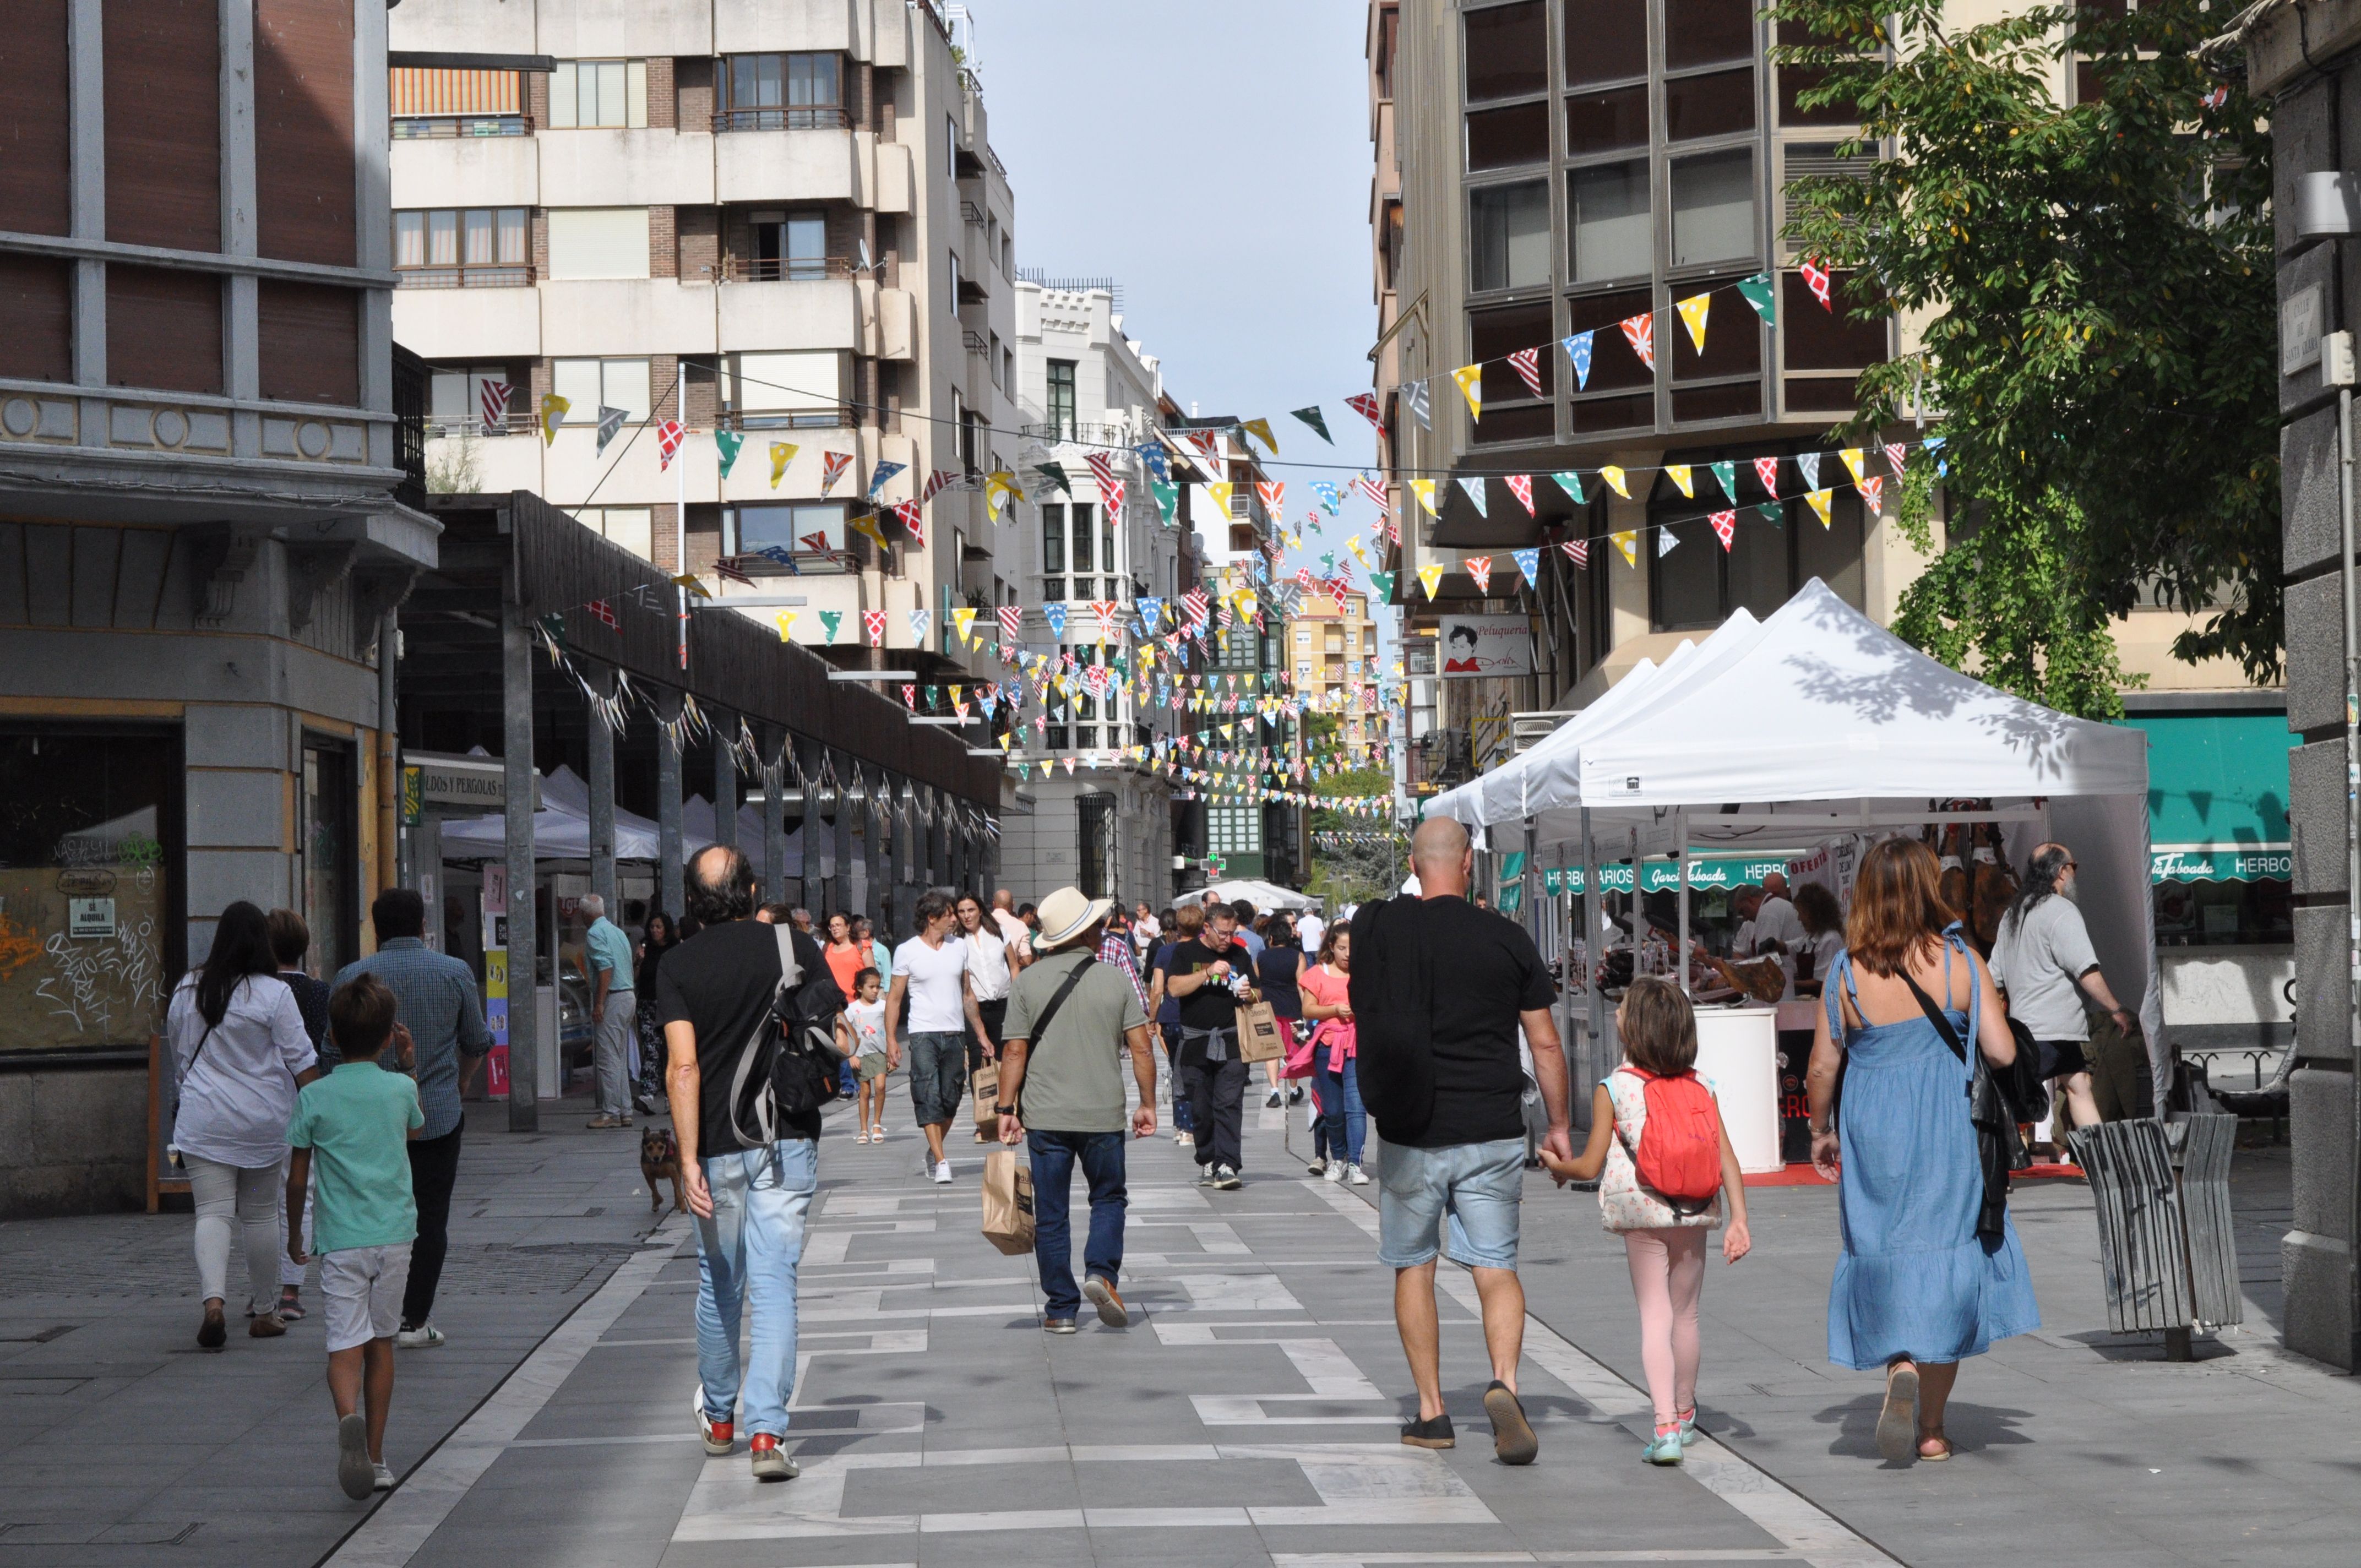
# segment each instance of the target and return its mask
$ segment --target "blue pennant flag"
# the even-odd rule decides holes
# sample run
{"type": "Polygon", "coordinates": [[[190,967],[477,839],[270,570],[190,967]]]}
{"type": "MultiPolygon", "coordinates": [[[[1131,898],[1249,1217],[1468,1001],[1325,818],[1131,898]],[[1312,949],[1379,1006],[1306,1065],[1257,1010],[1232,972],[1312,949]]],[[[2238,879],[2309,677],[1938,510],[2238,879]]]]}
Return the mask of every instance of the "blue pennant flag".
{"type": "Polygon", "coordinates": [[[879,498],[884,485],[906,468],[906,465],[881,460],[877,463],[869,484],[867,492],[868,498],[873,501],[879,498]]]}
{"type": "Polygon", "coordinates": [[[1150,441],[1139,444],[1135,449],[1152,476],[1159,482],[1170,483],[1169,466],[1164,449],[1159,443],[1150,441]]]}
{"type": "Polygon", "coordinates": [[[1578,389],[1587,388],[1587,380],[1591,368],[1594,333],[1587,331],[1564,338],[1563,344],[1576,375],[1578,389]]]}
{"type": "Polygon", "coordinates": [[[1481,516],[1488,516],[1485,480],[1480,477],[1462,477],[1457,482],[1481,516]]]}
{"type": "Polygon", "coordinates": [[[1062,601],[1048,601],[1043,604],[1042,610],[1045,620],[1049,623],[1054,638],[1062,640],[1068,619],[1068,606],[1062,601]]]}
{"type": "Polygon", "coordinates": [[[1512,557],[1530,586],[1538,587],[1538,571],[1539,551],[1537,547],[1512,551],[1512,557]]]}
{"type": "Polygon", "coordinates": [[[1323,509],[1331,516],[1340,516],[1341,494],[1338,487],[1330,481],[1311,481],[1311,488],[1319,499],[1323,509]]]}

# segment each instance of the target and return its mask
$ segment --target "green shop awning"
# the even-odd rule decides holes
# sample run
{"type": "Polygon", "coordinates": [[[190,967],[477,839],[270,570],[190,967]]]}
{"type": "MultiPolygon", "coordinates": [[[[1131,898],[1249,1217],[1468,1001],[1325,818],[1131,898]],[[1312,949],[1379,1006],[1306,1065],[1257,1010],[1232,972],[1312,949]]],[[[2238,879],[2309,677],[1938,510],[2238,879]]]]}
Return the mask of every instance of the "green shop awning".
{"type": "Polygon", "coordinates": [[[2142,713],[2122,721],[2147,733],[2149,741],[2151,881],[2290,879],[2290,832],[2288,820],[2289,754],[2299,742],[2279,711],[2238,713],[2142,713]]]}
{"type": "MultiPolygon", "coordinates": [[[[1689,883],[1693,891],[1732,888],[1744,884],[1759,884],[1767,872],[1786,871],[1786,858],[1754,858],[1733,856],[1700,856],[1690,860],[1689,883]]],[[[1678,865],[1672,858],[1649,859],[1640,867],[1639,886],[1644,892],[1677,889],[1680,883],[1678,865]]],[[[1581,867],[1545,870],[1543,876],[1544,892],[1554,894],[1584,892],[1584,874],[1581,867]]],[[[1635,881],[1633,865],[1609,863],[1600,868],[1602,884],[1609,891],[1631,892],[1635,881]]]]}

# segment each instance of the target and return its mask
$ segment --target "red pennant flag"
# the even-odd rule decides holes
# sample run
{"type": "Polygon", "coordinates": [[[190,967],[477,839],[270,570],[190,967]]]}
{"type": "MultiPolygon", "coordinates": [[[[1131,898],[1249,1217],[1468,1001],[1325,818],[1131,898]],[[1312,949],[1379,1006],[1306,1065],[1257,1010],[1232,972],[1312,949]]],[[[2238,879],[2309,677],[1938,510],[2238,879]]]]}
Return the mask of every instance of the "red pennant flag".
{"type": "Polygon", "coordinates": [[[1620,322],[1619,325],[1634,353],[1649,368],[1653,369],[1653,313],[1641,313],[1620,322]]]}
{"type": "Polygon", "coordinates": [[[1366,473],[1360,473],[1352,481],[1351,488],[1365,495],[1381,509],[1389,505],[1385,488],[1381,483],[1366,473]]]}
{"type": "Polygon", "coordinates": [[[1348,406],[1363,415],[1375,428],[1382,432],[1384,427],[1378,400],[1374,395],[1369,393],[1360,393],[1348,397],[1345,400],[1348,406]]]}
{"type": "Polygon", "coordinates": [[[906,708],[914,713],[917,686],[913,684],[905,684],[901,687],[906,708]]]}
{"type": "Polygon", "coordinates": [[[926,483],[919,498],[921,501],[929,500],[945,488],[961,477],[960,471],[939,469],[933,471],[926,483]]]}
{"type": "Polygon", "coordinates": [[[611,630],[620,628],[619,618],[609,602],[604,599],[589,601],[588,608],[590,614],[611,630]]]}
{"type": "Polygon", "coordinates": [[[1561,549],[1578,567],[1587,568],[1588,554],[1588,541],[1585,539],[1568,539],[1561,543],[1561,549]]]}
{"type": "Polygon", "coordinates": [[[1491,570],[1491,557],[1488,555],[1466,557],[1464,564],[1480,594],[1487,594],[1488,590],[1488,581],[1491,570]]]}
{"type": "Polygon", "coordinates": [[[1831,275],[1825,266],[1816,258],[1807,258],[1799,262],[1798,270],[1815,297],[1832,314],[1831,275]]]}
{"type": "Polygon", "coordinates": [[[1780,459],[1774,456],[1754,458],[1753,463],[1754,471],[1767,495],[1773,499],[1777,499],[1780,459]]]}
{"type": "Polygon", "coordinates": [[[665,420],[657,426],[660,472],[668,469],[671,462],[685,443],[686,429],[679,421],[665,420]]]}
{"type": "Polygon", "coordinates": [[[1005,641],[1014,646],[1020,639],[1023,610],[1020,605],[1004,605],[998,609],[997,614],[1005,641]]]}
{"type": "Polygon", "coordinates": [[[924,548],[926,542],[923,529],[921,503],[914,499],[896,504],[892,510],[908,534],[912,543],[924,548]]]}
{"type": "Polygon", "coordinates": [[[1540,350],[1536,347],[1517,351],[1507,356],[1510,364],[1535,398],[1544,397],[1538,370],[1540,350]]]}
{"type": "Polygon", "coordinates": [[[1873,519],[1882,515],[1882,490],[1884,480],[1875,477],[1864,477],[1858,482],[1858,488],[1864,501],[1870,517],[1873,519]]]}
{"type": "Polygon", "coordinates": [[[1734,538],[1736,514],[1734,510],[1711,513],[1708,519],[1709,524],[1726,553],[1731,550],[1734,538]]]}
{"type": "Polygon", "coordinates": [[[873,648],[881,647],[887,621],[887,613],[881,609],[862,610],[862,623],[870,646],[873,648]]]}
{"type": "Polygon", "coordinates": [[[725,556],[718,559],[715,564],[715,570],[718,576],[725,580],[737,582],[745,586],[753,587],[753,580],[746,572],[738,557],[725,556]]]}
{"type": "Polygon", "coordinates": [[[1531,475],[1510,475],[1503,477],[1507,486],[1530,516],[1534,514],[1532,480],[1531,475]]]}

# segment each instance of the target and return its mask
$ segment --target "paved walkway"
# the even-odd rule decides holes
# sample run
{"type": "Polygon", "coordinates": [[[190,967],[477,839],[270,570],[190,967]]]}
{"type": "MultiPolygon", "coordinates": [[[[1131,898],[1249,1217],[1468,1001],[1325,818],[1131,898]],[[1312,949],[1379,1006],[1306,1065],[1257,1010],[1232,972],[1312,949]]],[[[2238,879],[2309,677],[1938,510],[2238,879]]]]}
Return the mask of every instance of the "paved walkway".
{"type": "MultiPolygon", "coordinates": [[[[488,1276],[517,1277],[552,1245],[604,1249],[569,1279],[524,1296],[452,1293],[450,1351],[404,1354],[390,1454],[403,1485],[372,1508],[336,1492],[315,1339],[166,1360],[144,1343],[184,1340],[190,1302],[126,1300],[97,1322],[6,1285],[4,1323],[83,1322],[47,1343],[0,1343],[0,1412],[43,1411],[0,1429],[0,1563],[225,1563],[706,1568],[983,1563],[1318,1565],[1644,1562],[1807,1562],[1823,1564],[2347,1563],[2361,1512],[2349,1486],[2361,1441],[2361,1387],[2279,1352],[2260,1310],[2192,1366],[2103,1333],[2087,1192],[2072,1185],[2037,1187],[2017,1200],[2047,1325],[1968,1368],[1953,1411],[1959,1459],[1906,1472],[1881,1467],[1868,1442],[1877,1380],[1828,1367],[1820,1343],[1836,1204],[1826,1188],[1756,1190],[1757,1257],[1708,1278],[1704,1444],[1679,1473],[1646,1470],[1636,1456],[1647,1421],[1620,1244],[1598,1231],[1595,1201],[1528,1184],[1526,1398],[1544,1446],[1529,1470],[1496,1464],[1478,1402],[1487,1374],[1470,1281],[1445,1269],[1444,1379],[1462,1446],[1443,1454],[1400,1447],[1393,1431],[1411,1399],[1373,1241],[1375,1190],[1306,1181],[1280,1112],[1249,1113],[1247,1186],[1234,1194],[1205,1191],[1169,1137],[1132,1146],[1127,1327],[1044,1337],[1029,1260],[1002,1257],[977,1234],[976,1146],[956,1145],[952,1188],[923,1183],[903,1100],[888,1145],[862,1147],[830,1125],[804,1278],[795,1483],[758,1486],[742,1453],[708,1462],[692,1432],[694,1259],[677,1219],[638,1245],[646,1215],[630,1148],[568,1130],[530,1143],[487,1132],[462,1168],[477,1245],[509,1248],[488,1276]],[[96,1328],[143,1370],[105,1380],[98,1348],[70,1349],[96,1328]],[[46,1376],[93,1379],[42,1395],[16,1387],[46,1376]]],[[[167,1281],[184,1275],[185,1220],[170,1226],[167,1281]]],[[[0,1226],[0,1271],[34,1250],[0,1226]]]]}

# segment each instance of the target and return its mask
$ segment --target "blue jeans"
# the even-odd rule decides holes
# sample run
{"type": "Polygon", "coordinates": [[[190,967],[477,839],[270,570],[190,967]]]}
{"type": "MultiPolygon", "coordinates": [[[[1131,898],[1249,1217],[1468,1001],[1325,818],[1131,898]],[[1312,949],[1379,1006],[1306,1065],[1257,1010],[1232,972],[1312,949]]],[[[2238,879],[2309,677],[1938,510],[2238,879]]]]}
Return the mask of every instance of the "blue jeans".
{"type": "Polygon", "coordinates": [[[711,1195],[714,1216],[696,1222],[700,1279],[696,1312],[699,1370],[708,1418],[727,1420],[743,1393],[742,1419],[749,1434],[785,1435],[796,1370],[797,1269],[817,1182],[817,1142],[787,1138],[767,1148],[721,1154],[699,1161],[711,1195]],[[752,1342],[742,1376],[738,1347],[742,1308],[752,1303],[752,1342]]]}
{"type": "Polygon", "coordinates": [[[1071,1267],[1070,1211],[1073,1168],[1079,1159],[1088,1186],[1090,1218],[1085,1250],[1085,1271],[1115,1284],[1119,1275],[1126,1206],[1125,1134],[1118,1132],[1027,1131],[1027,1143],[1035,1207],[1036,1255],[1048,1318],[1073,1318],[1082,1301],[1071,1267]]]}
{"type": "Polygon", "coordinates": [[[1326,1069],[1327,1047],[1315,1047],[1315,1060],[1319,1064],[1316,1080],[1327,1155],[1356,1166],[1362,1161],[1366,1134],[1366,1117],[1357,1084],[1356,1058],[1347,1057],[1341,1076],[1326,1069]]]}
{"type": "Polygon", "coordinates": [[[1158,1027],[1165,1045],[1171,1075],[1173,1125],[1175,1133],[1194,1132],[1190,1101],[1182,1089],[1178,1059],[1180,1049],[1180,1025],[1176,1024],[1159,1024],[1158,1027]]]}

